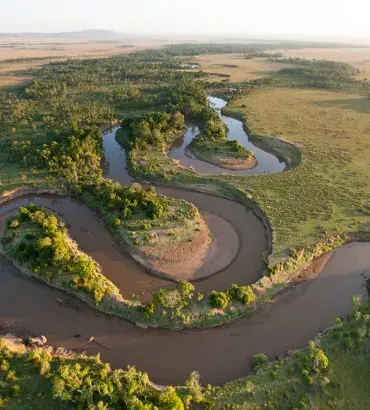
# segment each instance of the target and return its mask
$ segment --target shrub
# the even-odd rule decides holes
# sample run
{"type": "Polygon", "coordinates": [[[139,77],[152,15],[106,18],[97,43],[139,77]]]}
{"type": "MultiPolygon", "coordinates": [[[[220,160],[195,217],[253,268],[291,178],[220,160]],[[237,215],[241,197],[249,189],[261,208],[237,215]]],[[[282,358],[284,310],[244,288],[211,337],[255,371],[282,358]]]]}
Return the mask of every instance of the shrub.
{"type": "Polygon", "coordinates": [[[142,312],[143,312],[146,319],[150,319],[153,314],[154,314],[156,310],[156,306],[153,302],[149,302],[149,303],[145,305],[145,306],[141,308],[142,312]]]}
{"type": "Polygon", "coordinates": [[[13,229],[18,227],[20,225],[20,221],[18,219],[15,219],[11,220],[8,226],[13,229]]]}
{"type": "Polygon", "coordinates": [[[36,241],[36,249],[41,250],[43,248],[48,247],[52,245],[52,241],[51,238],[47,237],[43,238],[41,238],[36,241]]]}
{"type": "Polygon", "coordinates": [[[121,222],[119,218],[115,218],[112,222],[112,226],[115,228],[118,228],[116,227],[120,226],[121,222]]]}
{"type": "Polygon", "coordinates": [[[251,287],[249,286],[241,286],[243,287],[239,287],[236,299],[243,303],[243,304],[248,305],[256,301],[256,297],[251,287]]]}
{"type": "Polygon", "coordinates": [[[254,302],[255,302],[256,298],[255,294],[250,286],[239,286],[235,284],[234,284],[230,286],[230,287],[226,292],[230,299],[238,300],[239,301],[246,305],[248,305],[254,302]]]}
{"type": "Polygon", "coordinates": [[[226,308],[230,303],[230,299],[227,293],[226,292],[222,292],[212,291],[210,294],[210,300],[213,307],[220,308],[226,308]]]}
{"type": "Polygon", "coordinates": [[[262,353],[258,353],[260,354],[255,354],[252,358],[252,367],[254,371],[255,371],[264,366],[267,365],[268,361],[268,357],[264,354],[262,353]]]}
{"type": "Polygon", "coordinates": [[[164,410],[168,409],[169,410],[184,410],[185,408],[183,403],[181,399],[176,392],[175,388],[171,386],[168,386],[159,396],[159,408],[164,410]]]}

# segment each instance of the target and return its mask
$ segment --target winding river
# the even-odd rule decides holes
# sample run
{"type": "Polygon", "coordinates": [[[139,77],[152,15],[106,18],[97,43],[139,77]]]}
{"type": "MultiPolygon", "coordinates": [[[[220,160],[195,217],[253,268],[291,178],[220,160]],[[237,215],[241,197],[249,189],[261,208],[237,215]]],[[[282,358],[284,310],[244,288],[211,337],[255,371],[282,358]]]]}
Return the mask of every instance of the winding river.
{"type": "MultiPolygon", "coordinates": [[[[89,354],[101,353],[102,359],[109,362],[115,367],[125,367],[133,363],[139,370],[148,372],[152,380],[160,384],[182,384],[192,370],[198,370],[204,383],[220,384],[245,375],[250,370],[250,359],[253,354],[263,352],[272,358],[288,350],[302,347],[320,331],[331,325],[336,316],[346,316],[350,309],[352,295],[359,294],[366,296],[364,277],[370,270],[370,243],[352,243],[336,250],[331,257],[323,257],[324,267],[317,279],[304,281],[280,296],[279,301],[248,318],[243,319],[224,327],[200,331],[169,331],[161,329],[141,329],[119,318],[104,316],[73,297],[23,276],[9,261],[1,257],[0,270],[0,333],[13,332],[23,337],[44,334],[52,345],[85,351],[89,354]],[[92,335],[97,343],[89,341],[92,335]]],[[[103,268],[104,274],[118,286],[125,297],[138,292],[144,300],[158,288],[171,285],[168,281],[157,279],[146,274],[129,258],[117,251],[105,226],[87,207],[68,198],[38,196],[21,198],[1,206],[0,214],[3,218],[14,209],[31,201],[60,213],[70,228],[70,233],[84,251],[90,254],[103,268]]],[[[263,225],[252,212],[237,203],[203,194],[178,190],[158,188],[161,193],[193,202],[202,211],[213,212],[231,223],[240,238],[240,249],[233,263],[221,272],[195,284],[197,291],[206,293],[214,289],[221,290],[232,283],[247,284],[256,281],[264,268],[262,253],[267,250],[267,242],[263,225]]],[[[104,149],[108,161],[107,176],[122,183],[129,183],[131,179],[125,169],[125,153],[115,140],[115,131],[104,134],[104,149]]],[[[314,263],[310,270],[318,268],[314,263]]]]}
{"type": "Polygon", "coordinates": [[[248,135],[244,130],[243,123],[239,120],[221,114],[222,108],[226,106],[227,102],[221,98],[210,96],[208,98],[211,105],[215,107],[221,118],[228,128],[228,138],[231,140],[236,140],[243,146],[251,150],[254,154],[257,161],[256,167],[245,170],[228,170],[198,159],[185,150],[188,145],[189,145],[193,138],[199,134],[199,129],[197,125],[189,123],[187,125],[187,131],[183,138],[177,140],[170,150],[169,157],[180,160],[181,164],[185,166],[192,167],[197,172],[201,174],[220,174],[224,173],[236,175],[246,175],[281,172],[285,169],[285,163],[281,161],[275,156],[257,147],[249,141],[248,135]]]}

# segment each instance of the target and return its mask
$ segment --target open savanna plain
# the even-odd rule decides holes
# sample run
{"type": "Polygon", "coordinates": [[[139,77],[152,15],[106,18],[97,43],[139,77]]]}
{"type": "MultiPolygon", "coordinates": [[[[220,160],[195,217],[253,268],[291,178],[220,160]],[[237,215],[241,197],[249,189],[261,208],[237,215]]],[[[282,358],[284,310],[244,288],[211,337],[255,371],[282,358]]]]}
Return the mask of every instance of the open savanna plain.
{"type": "MultiPolygon", "coordinates": [[[[293,86],[287,81],[276,84],[257,82],[268,76],[279,78],[279,70],[287,64],[258,57],[246,58],[244,54],[163,55],[150,52],[101,60],[59,61],[38,70],[47,61],[23,62],[13,67],[0,64],[4,90],[16,93],[17,100],[6,94],[4,108],[9,101],[17,119],[18,109],[33,113],[25,122],[18,119],[19,127],[4,127],[0,149],[0,193],[3,202],[19,188],[52,188],[65,190],[96,212],[94,224],[103,220],[115,238],[121,232],[130,237],[132,249],[152,240],[150,228],[165,228],[173,213],[166,200],[152,189],[142,190],[137,183],[129,188],[105,179],[101,167],[105,161],[100,128],[124,121],[116,140],[126,149],[128,170],[133,178],[160,186],[205,192],[237,201],[252,208],[264,223],[271,245],[258,282],[232,286],[223,292],[195,295],[193,285],[187,282],[155,293],[152,301],[141,303],[139,296],[126,301],[124,318],[141,327],[135,339],[136,345],[144,344],[153,335],[161,335],[161,329],[146,329],[151,326],[168,328],[160,343],[171,339],[170,330],[176,329],[176,337],[206,333],[181,329],[188,327],[210,327],[235,321],[230,327],[216,327],[213,332],[228,332],[230,344],[223,347],[225,355],[236,348],[243,325],[252,335],[256,325],[235,320],[259,310],[268,318],[277,306],[289,303],[290,290],[282,279],[295,279],[302,266],[349,240],[368,239],[370,234],[370,102],[367,93],[355,88],[348,91],[305,86],[304,80],[293,86]],[[241,120],[253,144],[287,161],[286,171],[259,175],[199,174],[168,155],[177,136],[184,134],[188,118],[197,123],[200,132],[220,130],[221,120],[207,103],[207,95],[220,95],[228,101],[223,114],[241,120]],[[198,73],[199,67],[189,69],[188,62],[197,62],[203,71],[198,73]],[[30,82],[29,91],[24,90],[25,81],[30,82]]],[[[368,409],[370,405],[369,389],[370,371],[369,355],[370,303],[354,296],[352,309],[346,318],[333,318],[333,326],[319,335],[303,349],[287,352],[271,361],[263,354],[253,355],[250,374],[221,386],[202,386],[200,376],[194,371],[181,387],[159,386],[151,382],[148,375],[131,367],[126,370],[114,369],[99,358],[49,346],[41,337],[25,342],[10,336],[0,341],[0,407],[11,409],[85,409],[182,410],[187,408],[292,409],[368,409]]],[[[27,209],[23,208],[7,223],[8,257],[22,266],[26,257],[43,256],[40,277],[49,269],[50,254],[38,252],[48,241],[39,242],[32,231],[27,232],[27,209]],[[11,252],[12,239],[25,237],[25,245],[11,252]]],[[[194,219],[198,212],[183,201],[174,203],[181,208],[172,224],[194,219]]],[[[92,337],[82,347],[93,343],[96,350],[114,351],[116,341],[123,335],[105,335],[113,346],[105,347],[92,337]]],[[[51,229],[39,209],[29,204],[37,224],[37,232],[51,229]]],[[[68,236],[63,224],[46,211],[55,226],[49,240],[68,236]]],[[[90,285],[87,266],[81,266],[83,281],[68,284],[84,293],[90,285]]],[[[355,60],[365,71],[366,49],[354,49],[349,54],[359,53],[355,60]]],[[[332,49],[323,49],[319,59],[331,59],[332,49]]],[[[63,279],[59,264],[54,264],[55,280],[63,279]]],[[[173,226],[165,238],[175,239],[173,226]]],[[[59,309],[72,310],[55,299],[59,309]]],[[[73,276],[73,260],[69,260],[68,271],[73,276]]],[[[244,369],[248,360],[245,354],[240,361],[244,369]]],[[[192,238],[201,230],[192,226],[192,238]]],[[[177,351],[179,357],[192,348],[177,351]]],[[[104,311],[118,316],[119,310],[104,311]]],[[[274,339],[267,330],[264,338],[274,339]]],[[[101,315],[99,320],[115,321],[101,315]]],[[[130,350],[129,337],[124,342],[130,350]]],[[[124,151],[116,151],[123,159],[124,151]]]]}
{"type": "Polygon", "coordinates": [[[366,231],[370,228],[369,217],[370,139],[370,100],[363,96],[318,90],[282,89],[264,89],[253,92],[247,97],[234,100],[227,109],[244,118],[255,141],[262,141],[264,136],[274,136],[296,144],[302,153],[302,162],[298,167],[291,171],[278,174],[244,178],[224,177],[246,192],[250,192],[267,215],[272,224],[274,232],[274,248],[270,263],[284,254],[286,248],[313,244],[324,236],[353,231],[366,231]]]}

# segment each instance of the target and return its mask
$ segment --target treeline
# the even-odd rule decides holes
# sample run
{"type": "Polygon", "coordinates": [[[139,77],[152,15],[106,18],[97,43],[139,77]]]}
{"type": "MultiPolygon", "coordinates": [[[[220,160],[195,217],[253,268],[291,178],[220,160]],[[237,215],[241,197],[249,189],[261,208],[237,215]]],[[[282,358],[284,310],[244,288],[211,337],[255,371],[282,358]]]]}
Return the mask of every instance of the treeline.
{"type": "Polygon", "coordinates": [[[333,89],[357,92],[366,94],[370,92],[370,82],[366,80],[357,80],[356,75],[360,71],[348,63],[326,60],[310,60],[302,58],[283,58],[269,57],[268,61],[284,64],[288,64],[291,66],[280,68],[276,73],[262,78],[249,81],[247,85],[254,86],[259,86],[264,85],[273,86],[296,87],[303,87],[325,89],[333,89]]]}
{"type": "Polygon", "coordinates": [[[64,56],[62,56],[58,55],[60,56],[55,56],[35,57],[25,57],[15,58],[0,60],[0,64],[10,64],[28,62],[40,62],[47,61],[53,59],[61,59],[66,57],[64,56]]]}
{"type": "Polygon", "coordinates": [[[328,60],[315,60],[317,59],[310,60],[308,59],[295,57],[283,58],[270,57],[267,61],[276,62],[282,64],[290,64],[298,67],[281,68],[280,72],[285,73],[298,73],[318,79],[326,80],[330,79],[340,81],[354,81],[355,75],[360,71],[355,69],[352,65],[348,63],[328,60]]]}
{"type": "Polygon", "coordinates": [[[281,53],[273,53],[269,52],[259,51],[260,52],[248,53],[245,55],[245,59],[262,58],[279,58],[283,57],[283,54],[281,53]]]}
{"type": "Polygon", "coordinates": [[[345,45],[341,43],[321,42],[303,41],[289,40],[265,42],[264,40],[258,41],[253,38],[250,42],[240,43],[190,43],[170,45],[165,46],[162,51],[162,56],[190,56],[203,54],[246,53],[256,53],[269,50],[288,49],[313,48],[330,48],[351,47],[360,47],[356,45],[345,45]]]}

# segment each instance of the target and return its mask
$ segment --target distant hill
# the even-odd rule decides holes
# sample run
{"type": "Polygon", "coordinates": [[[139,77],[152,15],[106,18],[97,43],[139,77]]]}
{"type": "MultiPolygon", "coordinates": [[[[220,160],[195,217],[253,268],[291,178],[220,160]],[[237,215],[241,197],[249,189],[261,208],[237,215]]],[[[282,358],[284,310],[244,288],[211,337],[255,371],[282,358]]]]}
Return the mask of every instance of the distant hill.
{"type": "Polygon", "coordinates": [[[58,37],[71,38],[91,39],[96,40],[117,40],[120,36],[116,33],[114,31],[106,30],[100,30],[91,29],[87,30],[72,32],[68,32],[56,33],[52,35],[58,37]]]}
{"type": "Polygon", "coordinates": [[[107,30],[91,29],[87,30],[72,32],[48,33],[0,33],[1,37],[7,36],[14,37],[25,37],[23,36],[32,37],[55,38],[55,37],[59,38],[74,39],[89,40],[112,41],[118,40],[122,39],[122,35],[118,34],[113,31],[107,30]]]}

